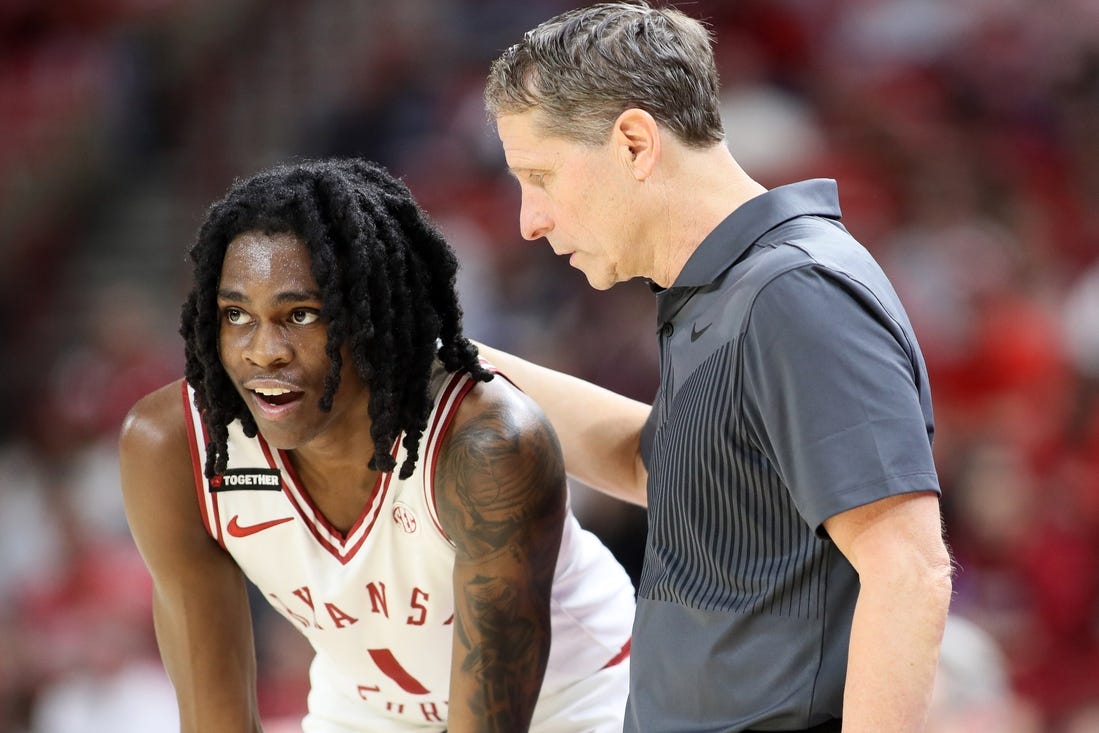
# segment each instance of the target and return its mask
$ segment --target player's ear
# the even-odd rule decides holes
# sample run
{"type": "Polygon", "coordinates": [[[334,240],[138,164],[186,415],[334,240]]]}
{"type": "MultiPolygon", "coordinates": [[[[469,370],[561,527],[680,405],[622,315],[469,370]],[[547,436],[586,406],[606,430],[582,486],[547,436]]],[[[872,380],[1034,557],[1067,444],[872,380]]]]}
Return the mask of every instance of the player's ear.
{"type": "Polygon", "coordinates": [[[635,178],[639,181],[646,180],[652,173],[660,154],[660,132],[658,124],[651,114],[638,108],[630,108],[621,113],[615,121],[612,130],[612,141],[615,147],[621,154],[623,162],[629,166],[635,178]]]}

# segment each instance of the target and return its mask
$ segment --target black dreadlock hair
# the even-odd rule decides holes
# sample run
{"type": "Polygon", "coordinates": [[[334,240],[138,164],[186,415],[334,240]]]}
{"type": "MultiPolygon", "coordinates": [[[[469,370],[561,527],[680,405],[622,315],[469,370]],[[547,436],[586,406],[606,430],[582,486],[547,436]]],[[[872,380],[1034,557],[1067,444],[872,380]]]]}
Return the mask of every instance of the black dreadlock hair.
{"type": "Polygon", "coordinates": [[[247,437],[258,433],[256,423],[222,367],[218,349],[220,321],[216,298],[224,255],[232,239],[251,230],[268,234],[293,233],[311,250],[312,270],[323,296],[322,316],[328,324],[326,352],[331,362],[319,408],[330,411],[340,379],[341,349],[347,339],[353,366],[370,391],[369,412],[374,449],[369,468],[389,472],[396,466],[390,448],[402,430],[407,457],[398,475],[405,479],[412,473],[432,403],[428,382],[436,355],[449,372],[465,370],[480,382],[493,378],[478,362],[476,347],[463,336],[455,285],[457,262],[453,252],[404,185],[378,164],[356,159],[328,159],[278,166],[234,183],[223,199],[211,205],[189,252],[193,265],[194,286],[182,308],[180,332],[185,341],[185,377],[192,387],[209,436],[205,474],[209,478],[226,470],[228,425],[239,418],[247,437]]]}

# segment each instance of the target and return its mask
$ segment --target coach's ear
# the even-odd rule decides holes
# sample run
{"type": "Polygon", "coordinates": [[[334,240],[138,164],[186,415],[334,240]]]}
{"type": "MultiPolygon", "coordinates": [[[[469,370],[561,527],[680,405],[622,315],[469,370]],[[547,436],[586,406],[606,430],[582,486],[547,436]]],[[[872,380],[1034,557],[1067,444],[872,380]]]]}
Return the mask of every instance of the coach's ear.
{"type": "Polygon", "coordinates": [[[612,129],[612,144],[621,154],[623,163],[629,166],[634,177],[639,181],[645,181],[652,173],[660,154],[660,132],[658,124],[651,114],[639,108],[630,108],[620,114],[616,120],[612,129]]]}

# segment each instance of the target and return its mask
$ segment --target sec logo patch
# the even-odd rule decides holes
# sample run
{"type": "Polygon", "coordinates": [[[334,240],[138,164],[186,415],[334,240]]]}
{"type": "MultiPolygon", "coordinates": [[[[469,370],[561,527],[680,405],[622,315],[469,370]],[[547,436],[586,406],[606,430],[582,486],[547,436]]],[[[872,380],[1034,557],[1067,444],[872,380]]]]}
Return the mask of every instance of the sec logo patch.
{"type": "Polygon", "coordinates": [[[406,533],[411,534],[416,532],[418,524],[415,514],[406,506],[402,504],[398,504],[394,507],[393,514],[394,522],[406,533]]]}

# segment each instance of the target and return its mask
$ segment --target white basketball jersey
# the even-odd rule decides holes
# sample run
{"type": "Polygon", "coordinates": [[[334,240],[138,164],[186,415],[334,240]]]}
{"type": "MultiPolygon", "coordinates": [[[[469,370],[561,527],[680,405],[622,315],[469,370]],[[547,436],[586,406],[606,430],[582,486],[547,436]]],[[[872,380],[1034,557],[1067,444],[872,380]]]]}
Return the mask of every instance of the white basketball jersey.
{"type": "MultiPolygon", "coordinates": [[[[395,471],[380,474],[375,489],[356,524],[345,534],[334,528],[317,509],[285,454],[270,447],[261,436],[246,438],[238,421],[229,426],[227,471],[211,479],[205,479],[206,435],[189,386],[183,390],[198,499],[208,532],[232,557],[274,608],[306,635],[316,652],[310,674],[313,688],[324,685],[324,695],[310,695],[310,714],[341,721],[353,729],[357,710],[370,719],[390,718],[414,725],[441,726],[446,722],[454,610],[452,579],[455,549],[440,527],[435,505],[433,481],[439,446],[462,399],[476,382],[466,373],[447,373],[438,363],[431,383],[436,398],[413,475],[402,481],[395,471]]],[[[570,510],[567,517],[552,593],[552,644],[540,701],[627,656],[634,609],[633,587],[623,568],[596,537],[580,527],[570,510]]],[[[398,468],[406,455],[398,439],[394,450],[398,468]]]]}

